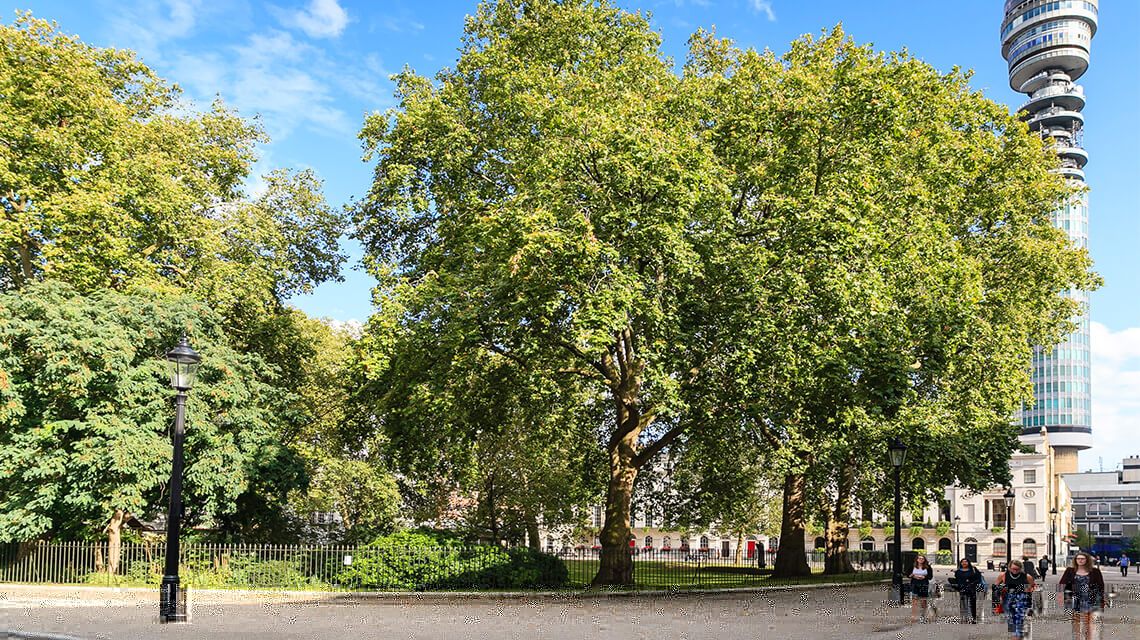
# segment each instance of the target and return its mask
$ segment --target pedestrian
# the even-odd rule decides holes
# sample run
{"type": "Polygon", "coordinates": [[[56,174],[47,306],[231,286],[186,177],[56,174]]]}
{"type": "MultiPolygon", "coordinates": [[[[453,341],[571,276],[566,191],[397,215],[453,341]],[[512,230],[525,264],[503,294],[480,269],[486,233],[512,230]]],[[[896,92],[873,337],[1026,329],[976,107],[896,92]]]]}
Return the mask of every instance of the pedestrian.
{"type": "Polygon", "coordinates": [[[1038,560],[1038,567],[1040,576],[1043,581],[1050,566],[1049,558],[1045,554],[1038,560]]]}
{"type": "Polygon", "coordinates": [[[960,607],[960,617],[964,624],[977,624],[977,594],[984,588],[983,578],[980,571],[974,567],[968,558],[962,558],[954,574],[954,583],[959,593],[960,607]]]}
{"type": "Polygon", "coordinates": [[[1126,578],[1128,575],[1128,571],[1130,564],[1130,558],[1126,555],[1122,555],[1120,561],[1120,565],[1121,575],[1126,578]]]}
{"type": "Polygon", "coordinates": [[[1105,585],[1101,571],[1095,567],[1092,555],[1082,550],[1074,556],[1071,566],[1067,568],[1058,583],[1057,592],[1058,602],[1072,615],[1073,633],[1074,640],[1093,640],[1093,614],[1102,610],[1105,603],[1105,585]]]}
{"type": "Polygon", "coordinates": [[[1034,564],[1028,556],[1023,556],[1022,560],[1024,571],[1027,575],[1036,580],[1040,577],[1037,572],[1034,564]]]}
{"type": "Polygon", "coordinates": [[[1015,559],[1011,561],[1009,567],[998,578],[996,583],[1002,590],[1002,600],[1007,622],[1007,629],[1014,639],[1021,639],[1024,634],[1025,619],[1029,606],[1031,592],[1036,588],[1036,581],[1024,571],[1023,561],[1015,559]]]}
{"type": "Polygon", "coordinates": [[[921,605],[923,622],[927,622],[927,607],[930,594],[930,584],[934,573],[925,555],[920,554],[915,559],[912,571],[909,575],[912,597],[912,624],[916,621],[918,609],[921,605]]]}

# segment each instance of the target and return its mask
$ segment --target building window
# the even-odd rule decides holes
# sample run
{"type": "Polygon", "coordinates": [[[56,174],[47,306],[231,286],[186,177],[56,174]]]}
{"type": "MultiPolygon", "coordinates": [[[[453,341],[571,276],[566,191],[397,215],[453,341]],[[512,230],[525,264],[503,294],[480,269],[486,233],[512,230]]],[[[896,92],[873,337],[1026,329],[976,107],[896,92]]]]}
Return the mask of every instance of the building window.
{"type": "Polygon", "coordinates": [[[874,538],[863,538],[861,542],[861,549],[864,551],[874,551],[874,538]]]}
{"type": "Polygon", "coordinates": [[[1031,538],[1026,538],[1023,542],[1022,551],[1022,555],[1031,558],[1035,558],[1037,554],[1037,549],[1035,540],[1031,538]]]}
{"type": "Polygon", "coordinates": [[[925,540],[922,538],[914,538],[912,541],[912,550],[925,550],[925,540]]]}
{"type": "Polygon", "coordinates": [[[670,548],[671,546],[671,541],[670,537],[666,536],[664,536],[662,544],[663,548],[670,548]]]}
{"type": "Polygon", "coordinates": [[[1029,485],[1036,484],[1036,470],[1032,469],[1024,470],[1024,484],[1029,485]]]}
{"type": "Polygon", "coordinates": [[[709,540],[707,536],[701,536],[700,541],[700,548],[703,549],[707,549],[709,545],[709,540]]]}
{"type": "Polygon", "coordinates": [[[965,510],[965,520],[968,522],[976,522],[975,505],[966,505],[965,510]]]}
{"type": "Polygon", "coordinates": [[[647,548],[652,548],[653,542],[653,540],[652,536],[645,536],[644,545],[647,548]]]}
{"type": "Polygon", "coordinates": [[[996,538],[993,543],[993,556],[1006,556],[1006,541],[1002,538],[996,538]]]}

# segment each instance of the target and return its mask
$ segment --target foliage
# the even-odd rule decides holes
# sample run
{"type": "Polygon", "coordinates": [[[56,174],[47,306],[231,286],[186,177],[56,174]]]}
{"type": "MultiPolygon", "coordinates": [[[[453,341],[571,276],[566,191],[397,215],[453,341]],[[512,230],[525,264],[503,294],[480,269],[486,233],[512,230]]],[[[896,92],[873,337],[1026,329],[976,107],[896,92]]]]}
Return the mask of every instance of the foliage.
{"type": "Polygon", "coordinates": [[[938,550],[935,555],[934,563],[940,565],[953,565],[953,553],[949,550],[938,550]]]}
{"type": "Polygon", "coordinates": [[[924,530],[923,526],[919,525],[911,526],[909,531],[911,538],[918,538],[922,536],[924,530]]]}
{"type": "Polygon", "coordinates": [[[465,545],[450,536],[412,532],[403,532],[375,540],[357,553],[351,566],[343,570],[337,578],[338,582],[364,588],[410,590],[442,590],[462,588],[561,588],[568,581],[568,570],[561,560],[551,555],[528,548],[509,549],[493,545],[465,545]]]}
{"type": "Polygon", "coordinates": [[[170,442],[167,434],[173,420],[172,395],[162,357],[184,331],[203,358],[197,385],[190,393],[187,408],[185,487],[184,494],[188,524],[234,522],[250,527],[269,526],[283,507],[283,496],[308,480],[296,453],[278,439],[282,418],[273,410],[290,399],[289,392],[276,386],[277,372],[256,355],[236,353],[230,346],[220,316],[194,298],[141,289],[126,294],[105,290],[84,296],[67,284],[47,282],[0,295],[0,540],[76,539],[99,531],[116,508],[144,516],[166,511],[165,483],[170,473],[170,442]]]}
{"type": "Polygon", "coordinates": [[[1096,537],[1092,534],[1084,527],[1079,527],[1078,526],[1074,543],[1079,549],[1091,552],[1096,543],[1096,537]]]}
{"type": "Polygon", "coordinates": [[[83,293],[107,287],[122,290],[135,285],[187,289],[221,310],[249,303],[261,307],[339,275],[338,238],[344,226],[343,215],[324,204],[318,179],[310,172],[276,172],[265,177],[265,191],[256,198],[244,198],[241,185],[249,176],[255,145],[267,140],[256,124],[242,120],[218,102],[202,114],[179,101],[179,89],[158,77],[129,51],[94,48],[58,31],[55,25],[22,13],[13,25],[0,25],[0,92],[7,97],[0,105],[0,140],[4,141],[0,165],[0,198],[5,214],[0,224],[0,290],[19,288],[44,279],[67,281],[83,293]]]}
{"type": "Polygon", "coordinates": [[[401,508],[401,498],[395,479],[386,470],[367,460],[354,460],[328,456],[320,459],[319,465],[312,473],[312,480],[308,489],[298,500],[300,513],[333,512],[339,513],[343,520],[344,531],[341,542],[354,543],[396,532],[401,508]]]}
{"type": "Polygon", "coordinates": [[[1129,557],[1134,564],[1140,562],[1140,532],[1124,540],[1123,553],[1129,557]]]}
{"type": "Polygon", "coordinates": [[[948,534],[951,528],[951,523],[947,521],[939,521],[935,526],[935,530],[938,536],[944,536],[948,534]]]}
{"type": "Polygon", "coordinates": [[[865,521],[859,525],[858,531],[860,539],[862,539],[870,537],[873,531],[872,523],[868,521],[865,521]]]}
{"type": "Polygon", "coordinates": [[[895,533],[895,529],[894,525],[889,524],[884,526],[884,535],[888,540],[892,539],[895,533]]]}

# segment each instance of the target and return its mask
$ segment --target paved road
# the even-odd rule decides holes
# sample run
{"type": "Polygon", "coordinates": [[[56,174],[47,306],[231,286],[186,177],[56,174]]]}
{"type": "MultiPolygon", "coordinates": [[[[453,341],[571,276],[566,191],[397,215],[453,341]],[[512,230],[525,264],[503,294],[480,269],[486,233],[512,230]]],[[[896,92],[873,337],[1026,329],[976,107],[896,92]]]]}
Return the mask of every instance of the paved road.
{"type": "MultiPolygon", "coordinates": [[[[759,593],[622,598],[506,598],[473,600],[405,597],[370,601],[349,595],[338,599],[298,600],[271,594],[248,595],[201,593],[193,597],[192,623],[185,625],[157,625],[157,594],[108,590],[87,591],[79,598],[69,597],[68,591],[0,587],[0,629],[49,632],[94,640],[232,638],[271,639],[352,638],[479,640],[488,638],[569,640],[579,638],[722,640],[769,638],[795,640],[930,639],[1007,639],[1004,623],[989,616],[980,625],[959,625],[951,617],[957,610],[956,599],[946,598],[937,623],[909,625],[910,607],[901,610],[884,604],[888,592],[882,587],[851,587],[759,593]]],[[[1140,583],[1117,584],[1117,605],[1104,615],[1103,639],[1140,639],[1140,583]]],[[[1067,640],[1071,637],[1067,621],[1055,615],[1036,621],[1034,640],[1067,640]]]]}

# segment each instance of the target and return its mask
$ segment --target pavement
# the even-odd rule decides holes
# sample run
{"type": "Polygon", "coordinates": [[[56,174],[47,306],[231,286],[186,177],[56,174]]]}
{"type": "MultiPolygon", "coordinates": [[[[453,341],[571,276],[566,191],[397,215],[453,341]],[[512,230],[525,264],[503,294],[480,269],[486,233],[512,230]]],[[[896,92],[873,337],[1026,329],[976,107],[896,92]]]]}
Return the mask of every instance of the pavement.
{"type": "MultiPolygon", "coordinates": [[[[0,635],[27,640],[101,640],[230,638],[269,639],[358,638],[463,640],[492,638],[569,640],[575,638],[722,640],[769,638],[796,640],[1008,639],[1003,620],[986,614],[977,626],[957,623],[957,598],[950,593],[939,602],[938,619],[926,624],[910,624],[910,607],[892,607],[885,585],[777,589],[762,592],[667,594],[616,597],[576,594],[516,595],[472,594],[387,594],[383,595],[282,592],[191,591],[191,622],[163,625],[157,623],[157,590],[0,585],[0,635]]],[[[1101,639],[1140,640],[1140,580],[1121,581],[1118,574],[1106,570],[1106,577],[1118,596],[1102,617],[1101,639]]],[[[1071,626],[1050,597],[1051,608],[1034,623],[1033,640],[1070,640],[1071,626]]],[[[1046,581],[1046,594],[1053,593],[1056,577],[1046,581]]],[[[990,584],[997,573],[986,573],[990,584]]]]}

